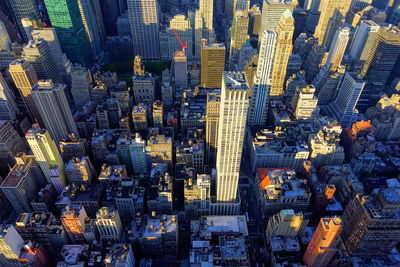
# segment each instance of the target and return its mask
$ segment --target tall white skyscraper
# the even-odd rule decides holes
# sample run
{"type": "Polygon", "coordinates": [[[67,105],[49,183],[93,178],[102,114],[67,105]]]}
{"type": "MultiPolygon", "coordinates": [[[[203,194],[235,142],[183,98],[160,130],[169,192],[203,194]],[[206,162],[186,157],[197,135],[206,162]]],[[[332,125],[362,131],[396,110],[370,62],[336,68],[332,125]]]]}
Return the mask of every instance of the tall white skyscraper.
{"type": "Polygon", "coordinates": [[[237,196],[239,176],[246,125],[247,115],[249,103],[249,88],[247,87],[244,72],[225,72],[223,76],[221,93],[219,125],[218,132],[218,145],[216,169],[217,173],[216,185],[217,191],[217,202],[223,203],[229,205],[224,206],[215,213],[219,214],[233,214],[238,212],[233,209],[234,204],[237,200],[237,196]],[[229,203],[233,204],[232,207],[229,203]]]}
{"type": "Polygon", "coordinates": [[[60,194],[66,184],[66,178],[64,165],[63,161],[56,144],[50,136],[49,132],[45,130],[33,128],[26,133],[25,137],[36,159],[46,178],[48,183],[52,183],[55,187],[60,194]]]}
{"type": "Polygon", "coordinates": [[[16,113],[18,112],[18,108],[16,103],[15,101],[15,97],[13,93],[9,87],[4,79],[2,74],[0,72],[0,120],[9,120],[11,121],[16,119],[16,113]]]}
{"type": "Polygon", "coordinates": [[[272,77],[271,76],[274,60],[275,47],[276,45],[278,35],[276,31],[268,31],[264,31],[260,41],[261,43],[258,62],[257,69],[254,79],[254,84],[252,92],[251,102],[249,110],[249,120],[248,118],[249,125],[264,125],[266,122],[268,109],[268,105],[269,93],[272,81],[272,77]]]}
{"type": "Polygon", "coordinates": [[[79,136],[76,125],[74,120],[64,91],[67,85],[62,84],[55,84],[50,80],[45,81],[39,81],[32,91],[32,95],[36,106],[43,121],[45,127],[50,133],[55,142],[59,143],[62,139],[66,138],[71,134],[79,136]]]}
{"type": "Polygon", "coordinates": [[[9,37],[8,33],[4,24],[1,20],[0,23],[0,50],[10,50],[11,48],[11,41],[9,37]]]}
{"type": "Polygon", "coordinates": [[[352,72],[347,72],[339,88],[337,96],[333,103],[330,104],[327,109],[328,114],[329,114],[339,121],[342,126],[346,127],[350,127],[356,121],[358,114],[356,107],[357,104],[365,85],[365,83],[362,79],[358,78],[356,73],[352,72]]]}
{"type": "Polygon", "coordinates": [[[353,61],[358,61],[365,46],[367,40],[370,33],[374,32],[378,32],[380,27],[378,24],[371,20],[362,20],[357,29],[353,37],[352,42],[350,46],[350,55],[353,61]]]}
{"type": "Polygon", "coordinates": [[[128,8],[128,12],[131,26],[134,49],[135,56],[139,55],[145,60],[159,60],[160,58],[159,24],[159,16],[160,12],[158,2],[157,0],[127,0],[128,8]]]}
{"type": "Polygon", "coordinates": [[[333,41],[330,48],[329,53],[326,64],[330,69],[336,69],[341,63],[346,50],[347,46],[350,36],[350,28],[346,27],[344,27],[337,30],[333,39],[333,41]]]}

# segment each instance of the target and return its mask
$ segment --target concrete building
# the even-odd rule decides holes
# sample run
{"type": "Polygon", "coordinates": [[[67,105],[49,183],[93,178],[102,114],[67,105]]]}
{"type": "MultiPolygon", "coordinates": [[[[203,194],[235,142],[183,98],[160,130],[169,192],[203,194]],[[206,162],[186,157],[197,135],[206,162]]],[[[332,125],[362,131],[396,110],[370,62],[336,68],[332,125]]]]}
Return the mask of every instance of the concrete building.
{"type": "Polygon", "coordinates": [[[198,174],[196,180],[189,178],[185,180],[184,187],[184,205],[185,215],[187,220],[197,220],[201,216],[205,216],[210,214],[211,196],[211,176],[204,174],[198,174]]]}
{"type": "Polygon", "coordinates": [[[206,43],[202,43],[201,52],[201,81],[200,86],[204,88],[221,88],[221,82],[223,74],[225,67],[225,53],[226,53],[224,45],[219,43],[214,43],[206,46],[206,43]]]}
{"type": "Polygon", "coordinates": [[[358,78],[355,73],[350,72],[346,72],[337,94],[336,98],[333,103],[328,106],[327,112],[334,118],[344,127],[351,127],[351,125],[355,123],[358,117],[358,111],[356,108],[356,106],[364,88],[365,84],[363,80],[358,78]]]}
{"type": "Polygon", "coordinates": [[[5,179],[2,183],[0,188],[9,201],[12,206],[17,213],[28,212],[32,212],[31,201],[37,193],[41,187],[42,187],[46,184],[45,178],[42,173],[34,156],[31,156],[23,154],[16,155],[16,164],[12,168],[5,179]]]}
{"type": "Polygon", "coordinates": [[[168,173],[166,168],[166,164],[156,165],[156,168],[153,168],[150,176],[151,180],[150,185],[147,190],[147,206],[149,211],[164,214],[172,214],[173,210],[173,179],[168,173]]]}
{"type": "Polygon", "coordinates": [[[134,267],[135,265],[135,258],[132,247],[130,244],[113,244],[107,252],[104,259],[103,263],[111,267],[134,267]]]}
{"type": "Polygon", "coordinates": [[[315,167],[318,168],[324,165],[339,165],[343,163],[344,157],[344,149],[339,144],[340,139],[339,136],[342,130],[340,125],[332,125],[325,126],[316,134],[311,134],[308,140],[308,144],[310,151],[310,159],[315,167]]]}
{"type": "Polygon", "coordinates": [[[351,45],[350,45],[349,49],[349,53],[353,61],[358,61],[360,57],[370,33],[376,32],[379,30],[380,26],[375,22],[371,20],[362,20],[356,30],[352,39],[351,45]]]}
{"type": "Polygon", "coordinates": [[[206,118],[206,138],[205,142],[206,150],[206,163],[211,166],[215,166],[217,150],[218,134],[219,117],[220,105],[220,91],[216,92],[209,92],[207,95],[206,118]]]}
{"type": "Polygon", "coordinates": [[[36,76],[37,74],[38,79],[45,80],[52,79],[55,83],[59,83],[62,81],[56,63],[55,59],[47,43],[44,39],[34,39],[36,40],[31,40],[25,45],[23,49],[23,53],[25,60],[32,64],[35,70],[36,76]]]}
{"type": "Polygon", "coordinates": [[[58,144],[62,139],[67,138],[71,134],[78,136],[78,131],[69,106],[67,98],[65,94],[66,85],[62,84],[55,84],[50,80],[45,81],[39,81],[32,91],[33,99],[45,126],[50,133],[54,141],[58,144]]]}
{"type": "Polygon", "coordinates": [[[319,115],[320,107],[318,107],[318,100],[315,95],[315,87],[311,85],[307,85],[307,86],[303,88],[301,87],[297,87],[296,92],[292,100],[292,105],[293,113],[296,119],[301,120],[307,120],[312,121],[316,119],[319,115]]]}
{"type": "Polygon", "coordinates": [[[96,213],[96,226],[99,232],[101,240],[106,243],[110,242],[111,243],[119,243],[121,240],[123,229],[121,219],[118,212],[119,211],[114,208],[103,207],[96,213]]]}
{"type": "Polygon", "coordinates": [[[238,212],[236,209],[239,176],[245,132],[247,116],[247,112],[249,104],[249,89],[246,84],[245,76],[243,72],[225,72],[222,81],[220,108],[220,114],[218,132],[218,145],[216,169],[217,169],[216,187],[217,191],[217,202],[226,203],[226,206],[222,204],[220,209],[215,214],[234,214],[238,212]]]}
{"type": "Polygon", "coordinates": [[[132,79],[133,81],[133,86],[132,84],[134,99],[136,104],[142,103],[146,101],[152,104],[155,100],[155,81],[151,74],[145,74],[147,75],[143,76],[134,75],[132,79]]]}
{"type": "Polygon", "coordinates": [[[343,223],[343,230],[341,236],[342,240],[347,251],[353,256],[370,257],[377,257],[382,255],[386,255],[395,247],[398,242],[398,238],[400,231],[398,214],[400,202],[398,187],[394,186],[380,189],[376,195],[366,196],[357,195],[348,205],[345,210],[342,217],[343,223]]]}
{"type": "Polygon", "coordinates": [[[152,106],[152,110],[153,126],[156,127],[162,128],[164,123],[163,124],[164,116],[164,109],[163,104],[160,100],[156,100],[153,104],[152,106]]]}
{"type": "Polygon", "coordinates": [[[84,156],[80,158],[76,157],[70,160],[67,164],[65,168],[66,175],[68,180],[70,184],[74,184],[78,185],[85,184],[89,183],[90,184],[94,178],[95,174],[95,170],[88,156],[84,156]]]}
{"type": "Polygon", "coordinates": [[[71,77],[72,81],[71,88],[71,93],[75,104],[78,109],[82,109],[85,105],[87,103],[90,101],[90,93],[92,89],[92,79],[90,71],[80,65],[76,64],[74,66],[74,70],[72,73],[71,77]]]}
{"type": "Polygon", "coordinates": [[[250,159],[252,172],[255,173],[258,168],[281,168],[281,167],[294,169],[296,170],[300,170],[304,161],[308,159],[310,152],[306,142],[299,140],[293,141],[289,141],[301,135],[301,128],[289,127],[280,133],[279,131],[273,132],[266,129],[261,130],[255,133],[248,131],[247,142],[247,147],[250,159]]]}
{"type": "Polygon", "coordinates": [[[15,163],[15,156],[20,152],[27,152],[27,147],[25,142],[23,139],[13,127],[11,123],[7,121],[0,120],[0,167],[2,168],[9,169],[9,166],[13,166],[15,163]]]}
{"type": "Polygon", "coordinates": [[[146,153],[150,158],[152,163],[168,163],[169,166],[172,167],[173,150],[172,145],[172,141],[171,137],[169,137],[162,135],[153,135],[155,136],[150,136],[146,147],[146,153]]]}
{"type": "Polygon", "coordinates": [[[174,70],[175,86],[177,88],[186,87],[188,84],[188,77],[187,60],[187,56],[185,55],[185,51],[176,51],[174,52],[173,61],[174,70]]]}
{"type": "Polygon", "coordinates": [[[126,36],[132,37],[132,33],[130,25],[130,20],[128,12],[125,12],[119,16],[116,22],[117,30],[119,37],[126,36]]]}
{"type": "Polygon", "coordinates": [[[286,71],[290,55],[292,54],[292,40],[294,29],[294,19],[291,12],[287,9],[281,16],[277,23],[276,29],[277,37],[275,47],[273,62],[272,71],[271,75],[272,79],[270,91],[269,93],[271,97],[280,97],[283,95],[285,78],[286,78],[286,71]]]}
{"type": "Polygon", "coordinates": [[[80,158],[86,156],[88,152],[88,145],[86,139],[80,138],[74,135],[69,135],[69,137],[60,141],[59,146],[59,150],[64,162],[68,162],[72,159],[76,157],[80,158]]]}
{"type": "Polygon", "coordinates": [[[273,215],[284,209],[292,209],[296,212],[301,211],[305,211],[310,203],[311,193],[308,187],[306,180],[297,178],[296,174],[293,170],[285,169],[275,169],[259,168],[257,171],[255,187],[256,196],[257,200],[261,207],[261,211],[264,216],[273,215]]]}
{"type": "Polygon", "coordinates": [[[214,28],[213,24],[214,20],[214,0],[200,0],[199,3],[199,10],[197,11],[202,19],[203,23],[203,28],[204,30],[203,37],[209,40],[214,38],[215,33],[214,32],[214,28]]]}
{"type": "Polygon", "coordinates": [[[19,59],[11,62],[9,66],[9,72],[26,106],[27,107],[32,119],[38,122],[43,126],[39,113],[35,104],[33,100],[32,94],[31,92],[34,86],[38,81],[36,73],[33,66],[27,61],[23,59],[19,59]]]}
{"type": "Polygon", "coordinates": [[[160,60],[159,33],[160,16],[159,15],[160,10],[159,6],[158,1],[154,0],[128,0],[128,11],[132,33],[133,42],[134,48],[134,55],[140,55],[144,60],[148,60],[152,61],[160,60]]]}
{"type": "Polygon", "coordinates": [[[263,1],[262,10],[262,17],[259,35],[261,36],[262,34],[265,30],[271,31],[275,31],[278,29],[276,29],[278,22],[282,15],[286,10],[289,10],[291,14],[293,10],[298,4],[298,1],[296,0],[285,1],[281,0],[265,0],[263,1]]]}
{"type": "Polygon", "coordinates": [[[347,49],[347,47],[350,37],[350,28],[346,27],[341,27],[343,28],[338,29],[335,34],[333,38],[332,44],[330,48],[328,57],[326,62],[326,66],[330,69],[337,69],[337,67],[341,65],[344,55],[347,49]]]}
{"type": "Polygon", "coordinates": [[[60,219],[69,237],[73,244],[81,244],[85,243],[84,234],[85,219],[88,218],[84,207],[80,205],[67,205],[63,210],[60,219]]]}
{"type": "Polygon", "coordinates": [[[181,144],[175,147],[175,152],[176,164],[184,164],[188,167],[192,167],[196,169],[197,173],[203,173],[204,167],[204,159],[205,157],[204,144],[203,140],[196,139],[198,140],[190,140],[186,142],[181,142],[181,144]]]}
{"type": "Polygon", "coordinates": [[[13,121],[16,119],[16,116],[19,111],[17,106],[15,97],[13,92],[8,85],[4,79],[3,75],[0,72],[0,120],[4,120],[13,121]]]}
{"type": "Polygon", "coordinates": [[[64,167],[64,163],[59,152],[57,147],[55,143],[51,137],[48,131],[32,128],[26,133],[25,137],[46,179],[48,183],[52,183],[55,187],[58,193],[60,193],[67,182],[64,167]]]}
{"type": "Polygon", "coordinates": [[[331,0],[327,1],[322,1],[319,5],[317,9],[320,14],[317,26],[315,30],[314,36],[318,39],[318,44],[321,46],[325,46],[326,49],[330,49],[331,44],[333,40],[335,33],[344,22],[348,11],[351,5],[351,1],[345,0],[331,0]]]}
{"type": "Polygon", "coordinates": [[[169,26],[166,30],[168,41],[168,55],[164,55],[170,60],[174,59],[175,52],[183,50],[182,46],[175,35],[175,33],[178,35],[182,42],[187,44],[187,49],[185,49],[185,53],[187,57],[187,62],[192,62],[193,58],[193,52],[192,54],[193,48],[193,31],[192,27],[191,22],[185,15],[177,14],[169,21],[169,26]]]}
{"type": "Polygon", "coordinates": [[[308,223],[308,220],[305,215],[301,212],[294,213],[294,210],[289,209],[285,209],[269,218],[266,230],[266,235],[268,239],[274,236],[297,237],[302,235],[308,223]]]}
{"type": "Polygon", "coordinates": [[[339,242],[339,237],[343,227],[342,219],[338,217],[333,218],[322,218],[319,223],[303,257],[303,261],[309,266],[327,266],[334,255],[335,254],[340,241],[339,242]]]}
{"type": "Polygon", "coordinates": [[[141,103],[139,104],[134,106],[132,110],[132,120],[134,128],[136,131],[143,130],[147,130],[149,125],[148,124],[148,120],[149,112],[147,105],[141,103]]]}
{"type": "Polygon", "coordinates": [[[132,161],[133,171],[134,174],[145,174],[148,172],[148,168],[146,151],[145,146],[146,148],[146,141],[141,138],[140,134],[136,133],[134,138],[130,146],[130,152],[132,161]]]}
{"type": "Polygon", "coordinates": [[[24,241],[15,229],[10,223],[10,225],[2,224],[0,227],[1,236],[0,241],[0,263],[5,266],[16,267],[22,266],[19,261],[19,257],[21,253],[21,249],[24,245],[24,241]]]}
{"type": "Polygon", "coordinates": [[[37,6],[35,1],[33,0],[26,1],[14,0],[10,0],[9,3],[15,17],[16,23],[18,26],[24,40],[26,43],[29,39],[29,38],[24,30],[24,28],[22,24],[21,19],[25,18],[29,18],[38,22],[40,22],[40,14],[37,6]]]}

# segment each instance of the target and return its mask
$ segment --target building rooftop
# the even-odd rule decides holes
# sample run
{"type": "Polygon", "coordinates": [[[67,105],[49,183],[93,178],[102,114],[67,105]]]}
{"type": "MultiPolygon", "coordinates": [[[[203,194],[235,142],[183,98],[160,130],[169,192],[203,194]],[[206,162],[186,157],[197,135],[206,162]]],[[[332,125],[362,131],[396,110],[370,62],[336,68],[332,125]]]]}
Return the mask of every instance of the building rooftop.
{"type": "Polygon", "coordinates": [[[224,72],[223,78],[224,84],[225,82],[225,87],[232,90],[232,89],[241,90],[247,90],[248,88],[246,82],[245,72],[224,72]]]}
{"type": "Polygon", "coordinates": [[[300,245],[296,237],[292,237],[288,236],[287,237],[279,236],[272,236],[270,239],[271,249],[273,253],[280,252],[299,252],[300,250],[300,245]]]}
{"type": "Polygon", "coordinates": [[[51,222],[54,216],[50,213],[40,212],[33,212],[31,213],[21,213],[17,219],[14,226],[19,227],[39,228],[48,227],[51,222]]]}
{"type": "Polygon", "coordinates": [[[161,215],[160,218],[154,218],[152,217],[148,218],[147,222],[146,227],[143,233],[143,238],[149,239],[156,238],[160,238],[163,234],[168,233],[173,233],[177,231],[177,226],[178,224],[176,215],[161,215]]]}

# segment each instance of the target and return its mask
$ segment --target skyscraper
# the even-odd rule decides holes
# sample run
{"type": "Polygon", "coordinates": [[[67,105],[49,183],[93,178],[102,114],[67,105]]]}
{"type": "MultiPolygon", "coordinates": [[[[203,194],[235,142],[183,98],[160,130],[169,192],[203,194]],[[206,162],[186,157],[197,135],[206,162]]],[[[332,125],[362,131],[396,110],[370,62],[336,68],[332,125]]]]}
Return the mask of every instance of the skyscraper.
{"type": "Polygon", "coordinates": [[[0,227],[0,246],[1,250],[0,255],[0,264],[4,266],[20,266],[19,257],[21,253],[21,249],[25,242],[19,234],[15,229],[13,225],[2,224],[0,227]]]}
{"type": "Polygon", "coordinates": [[[9,68],[9,72],[13,80],[15,85],[18,89],[21,96],[30,113],[33,120],[38,122],[39,124],[43,126],[43,124],[36,106],[33,100],[32,94],[32,90],[34,86],[38,81],[35,71],[33,67],[29,62],[24,59],[19,59],[10,63],[9,68]]]}
{"type": "Polygon", "coordinates": [[[303,257],[303,261],[310,267],[320,267],[327,266],[335,253],[336,253],[337,247],[339,243],[339,236],[342,230],[343,224],[341,218],[337,217],[333,218],[322,218],[318,225],[303,257]]]}
{"type": "Polygon", "coordinates": [[[271,78],[272,78],[272,82],[270,92],[270,97],[278,97],[282,96],[283,92],[285,79],[286,75],[286,71],[290,55],[291,55],[293,46],[292,44],[292,40],[294,29],[294,20],[292,14],[289,10],[286,10],[281,16],[277,24],[277,38],[275,48],[273,63],[271,78]]]}
{"type": "Polygon", "coordinates": [[[10,50],[11,48],[11,41],[4,23],[1,20],[0,23],[0,50],[10,50]]]}
{"type": "Polygon", "coordinates": [[[288,9],[291,13],[298,4],[298,0],[265,0],[263,1],[262,12],[262,19],[261,24],[260,31],[259,35],[263,35],[262,34],[265,30],[274,31],[276,30],[277,24],[281,17],[283,13],[288,9]]]}
{"type": "Polygon", "coordinates": [[[25,137],[37,161],[45,176],[48,183],[52,183],[55,187],[58,193],[61,193],[66,183],[64,164],[55,142],[53,140],[50,136],[49,131],[33,128],[26,133],[25,137]]]}
{"type": "Polygon", "coordinates": [[[221,43],[216,43],[208,45],[203,43],[201,50],[201,82],[200,86],[206,88],[220,88],[221,84],[222,75],[224,70],[225,64],[225,46],[221,43]]]}
{"type": "Polygon", "coordinates": [[[36,76],[37,74],[38,79],[50,79],[57,83],[61,82],[61,78],[54,58],[52,54],[46,41],[42,39],[36,39],[34,40],[30,40],[26,46],[25,44],[23,51],[25,59],[32,64],[35,70],[36,76]]]}
{"type": "Polygon", "coordinates": [[[220,91],[216,92],[208,92],[207,96],[206,117],[206,163],[212,167],[215,166],[217,150],[218,134],[219,117],[220,105],[220,91]]]}
{"type": "MultiPolygon", "coordinates": [[[[94,58],[100,55],[102,49],[101,45],[101,41],[100,32],[98,26],[98,22],[95,14],[95,10],[92,5],[91,0],[77,0],[78,4],[79,10],[82,20],[83,25],[86,33],[87,38],[91,47],[92,53],[94,58]]],[[[98,4],[98,2],[94,4],[98,4]]]]}
{"type": "Polygon", "coordinates": [[[320,15],[317,27],[316,27],[314,35],[318,40],[318,44],[321,46],[325,46],[326,49],[329,49],[335,33],[344,22],[346,16],[351,4],[351,0],[322,0],[319,5],[318,11],[320,12],[320,15]]]}
{"type": "Polygon", "coordinates": [[[188,84],[187,65],[187,58],[185,54],[185,51],[176,51],[174,55],[173,62],[174,67],[175,87],[178,88],[189,85],[188,84]]]}
{"type": "Polygon", "coordinates": [[[145,60],[160,60],[160,52],[159,29],[159,6],[157,0],[128,0],[128,9],[132,33],[133,42],[134,48],[134,56],[139,55],[145,60]]]}
{"type": "Polygon", "coordinates": [[[43,121],[45,127],[50,133],[54,141],[58,144],[62,139],[67,138],[69,134],[74,134],[78,137],[78,133],[65,93],[66,85],[60,84],[55,84],[50,80],[46,81],[39,81],[32,91],[33,99],[43,121]]]}
{"type": "Polygon", "coordinates": [[[79,65],[75,65],[74,70],[71,76],[72,79],[71,92],[75,104],[78,109],[82,109],[84,105],[90,101],[90,92],[92,88],[92,78],[89,70],[79,65]]]}
{"type": "Polygon", "coordinates": [[[346,27],[337,30],[332,43],[327,60],[326,65],[329,69],[333,69],[336,70],[339,65],[341,65],[342,60],[344,56],[350,36],[350,28],[346,27]]]}
{"type": "Polygon", "coordinates": [[[343,222],[343,230],[341,236],[344,245],[347,251],[352,255],[362,257],[376,257],[389,254],[391,250],[395,247],[398,242],[400,231],[400,220],[397,215],[400,209],[400,198],[398,188],[394,187],[380,189],[376,195],[372,196],[365,196],[357,195],[347,206],[342,216],[343,222]]]}
{"type": "Polygon", "coordinates": [[[12,121],[16,119],[16,114],[17,116],[18,109],[17,105],[15,101],[15,97],[13,93],[4,79],[2,74],[0,72],[0,120],[5,120],[12,121]]]}
{"type": "Polygon", "coordinates": [[[117,209],[107,207],[103,207],[99,209],[96,215],[96,226],[100,234],[101,240],[106,243],[110,242],[113,243],[120,243],[123,232],[123,227],[119,213],[117,209]]]}
{"type": "Polygon", "coordinates": [[[363,49],[370,33],[379,31],[379,25],[375,22],[371,20],[362,20],[356,30],[354,35],[352,39],[352,42],[349,48],[349,52],[352,60],[357,61],[358,61],[361,55],[363,49]]]}
{"type": "Polygon", "coordinates": [[[204,29],[204,34],[203,38],[205,38],[211,41],[210,38],[213,38],[214,32],[213,22],[214,12],[214,0],[200,0],[199,5],[199,12],[200,16],[203,18],[204,25],[203,23],[204,29]]]}
{"type": "Polygon", "coordinates": [[[170,21],[169,26],[167,29],[168,36],[169,54],[167,58],[172,59],[174,55],[174,52],[182,50],[182,46],[173,32],[174,30],[183,43],[187,42],[187,48],[185,51],[188,61],[191,62],[193,58],[192,52],[193,44],[193,30],[189,19],[184,15],[178,14],[173,17],[170,21]]]}
{"type": "Polygon", "coordinates": [[[356,122],[358,114],[356,107],[357,104],[365,85],[365,82],[357,77],[357,74],[353,72],[346,72],[342,82],[338,90],[337,98],[329,105],[327,110],[328,114],[332,115],[336,120],[338,120],[343,127],[351,127],[352,124],[356,122]]]}
{"type": "Polygon", "coordinates": [[[264,31],[261,37],[260,53],[259,55],[256,74],[254,76],[254,84],[252,90],[252,94],[250,106],[249,111],[249,116],[248,121],[249,125],[264,125],[267,119],[269,96],[271,84],[271,75],[273,66],[273,62],[275,54],[275,48],[278,36],[277,32],[273,31],[264,31]]]}
{"type": "Polygon", "coordinates": [[[87,66],[91,65],[90,45],[87,37],[78,5],[78,1],[74,0],[44,0],[49,17],[52,25],[56,31],[62,48],[72,62],[76,62],[87,66]]]}
{"type": "Polygon", "coordinates": [[[29,40],[22,25],[21,20],[23,18],[28,18],[33,20],[40,21],[40,16],[37,5],[35,0],[9,0],[10,5],[12,9],[17,24],[23,37],[25,42],[29,40]]]}
{"type": "Polygon", "coordinates": [[[244,72],[225,72],[223,75],[221,90],[220,113],[218,132],[218,140],[217,161],[216,165],[217,175],[216,181],[217,201],[228,205],[222,207],[215,212],[218,214],[234,214],[238,212],[234,207],[234,203],[237,202],[237,196],[239,176],[246,125],[249,102],[249,89],[247,86],[244,72]]]}

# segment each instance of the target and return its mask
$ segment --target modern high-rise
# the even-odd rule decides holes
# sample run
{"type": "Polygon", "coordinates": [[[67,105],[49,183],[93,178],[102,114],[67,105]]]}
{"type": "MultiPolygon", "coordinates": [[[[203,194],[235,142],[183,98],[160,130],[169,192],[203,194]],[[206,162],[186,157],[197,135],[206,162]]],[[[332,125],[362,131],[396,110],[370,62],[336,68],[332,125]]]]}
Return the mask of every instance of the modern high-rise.
{"type": "Polygon", "coordinates": [[[3,266],[17,267],[21,265],[19,261],[19,257],[21,253],[21,249],[25,242],[16,230],[13,225],[9,224],[10,225],[2,224],[0,227],[0,264],[3,266]]]}
{"type": "Polygon", "coordinates": [[[292,103],[293,113],[296,119],[301,120],[313,120],[318,117],[320,108],[318,106],[318,100],[315,95],[315,87],[311,85],[307,85],[306,87],[297,87],[294,97],[292,99],[292,103]]]}
{"type": "Polygon", "coordinates": [[[356,122],[358,115],[358,111],[356,108],[356,106],[366,83],[362,79],[358,78],[356,73],[352,72],[346,72],[342,82],[338,90],[338,93],[335,100],[329,105],[327,109],[327,113],[331,115],[334,119],[338,120],[340,124],[344,127],[349,127],[356,122]]]}
{"type": "Polygon", "coordinates": [[[42,39],[34,39],[36,40],[31,40],[24,46],[23,50],[24,58],[33,65],[36,74],[39,79],[50,79],[57,83],[61,82],[61,77],[54,58],[52,53],[46,41],[42,39]]]}
{"type": "Polygon", "coordinates": [[[93,58],[95,58],[100,55],[102,49],[101,44],[101,39],[99,30],[98,26],[98,22],[96,18],[95,10],[92,4],[99,4],[98,2],[96,3],[90,0],[77,0],[78,4],[79,10],[88,41],[90,45],[93,58]]]}
{"type": "Polygon", "coordinates": [[[185,51],[176,51],[174,54],[173,61],[174,71],[175,83],[175,87],[178,88],[184,86],[184,87],[188,85],[187,63],[187,56],[185,55],[185,51]]]}
{"type": "Polygon", "coordinates": [[[239,58],[239,52],[249,38],[248,31],[249,21],[249,17],[246,13],[246,15],[238,15],[234,17],[232,26],[230,29],[231,39],[230,44],[229,61],[229,68],[233,70],[235,65],[238,64],[239,58]]]}
{"type": "Polygon", "coordinates": [[[367,40],[370,33],[379,31],[380,26],[375,22],[371,20],[362,20],[356,30],[352,39],[351,45],[350,45],[349,49],[349,53],[351,57],[351,59],[357,62],[359,59],[363,50],[367,40]]]}
{"type": "Polygon", "coordinates": [[[344,56],[350,36],[350,28],[346,27],[344,27],[337,30],[333,39],[333,41],[330,48],[328,57],[326,62],[326,66],[330,69],[332,69],[336,70],[339,65],[341,65],[342,60],[344,56]]]}
{"type": "Polygon", "coordinates": [[[37,4],[35,0],[9,0],[9,3],[13,12],[17,24],[23,37],[25,42],[29,40],[27,35],[26,34],[22,25],[21,20],[23,18],[28,18],[33,20],[40,21],[40,16],[37,4]]]}
{"type": "Polygon", "coordinates": [[[160,13],[158,1],[156,0],[128,0],[128,10],[130,21],[131,26],[134,49],[134,56],[139,55],[145,60],[155,61],[160,60],[160,52],[159,29],[159,17],[160,13]]]}
{"type": "Polygon", "coordinates": [[[13,208],[17,213],[28,212],[32,211],[31,201],[37,194],[40,189],[46,184],[46,180],[37,163],[34,156],[22,153],[15,156],[16,164],[12,168],[6,178],[2,183],[0,187],[3,192],[11,204],[13,208]]]}
{"type": "Polygon", "coordinates": [[[203,38],[209,39],[213,37],[214,33],[213,21],[214,13],[214,0],[200,0],[199,3],[199,13],[203,20],[204,34],[203,38]]]}
{"type": "Polygon", "coordinates": [[[21,96],[28,110],[31,115],[32,120],[39,122],[39,124],[43,126],[43,124],[36,106],[33,100],[32,91],[33,88],[38,81],[34,68],[29,62],[24,59],[19,59],[11,62],[9,66],[9,72],[13,80],[15,85],[18,89],[21,96]]]}
{"type": "Polygon", "coordinates": [[[325,46],[326,50],[330,49],[331,44],[335,33],[339,28],[343,24],[350,7],[351,0],[324,0],[320,1],[318,10],[320,13],[318,24],[315,30],[314,36],[318,39],[318,44],[321,46],[325,46]]]}
{"type": "Polygon", "coordinates": [[[10,50],[11,48],[11,41],[8,33],[4,23],[1,20],[0,22],[0,50],[10,50]]]}
{"type": "Polygon", "coordinates": [[[294,29],[294,19],[291,12],[287,9],[281,16],[277,23],[276,30],[277,34],[277,38],[275,48],[271,77],[272,81],[271,85],[270,94],[271,97],[278,97],[282,96],[283,92],[285,79],[286,75],[286,71],[290,55],[292,54],[292,40],[294,29]]]}
{"type": "Polygon", "coordinates": [[[16,117],[18,110],[17,103],[16,105],[15,98],[14,93],[13,93],[3,77],[3,76],[0,72],[0,120],[5,120],[12,121],[16,119],[16,117]]]}
{"type": "Polygon", "coordinates": [[[40,129],[32,128],[26,133],[25,137],[36,159],[46,178],[48,183],[52,183],[56,187],[57,192],[61,193],[66,183],[64,164],[55,142],[52,139],[48,131],[40,129]]]}
{"type": "Polygon", "coordinates": [[[240,169],[244,139],[246,128],[247,115],[249,103],[249,89],[246,84],[246,80],[244,72],[225,72],[223,75],[221,90],[220,110],[220,114],[218,130],[218,144],[216,170],[217,170],[216,187],[216,200],[222,204],[216,211],[215,214],[234,214],[239,211],[234,208],[237,201],[237,195],[240,169]]]}
{"type": "Polygon", "coordinates": [[[262,12],[262,19],[261,24],[260,31],[259,35],[262,35],[265,30],[274,31],[278,30],[277,29],[277,24],[281,17],[283,13],[287,10],[288,10],[292,13],[293,9],[298,5],[298,1],[296,0],[265,0],[263,1],[262,12]]]}
{"type": "Polygon", "coordinates": [[[343,222],[343,229],[341,238],[346,249],[351,255],[362,257],[376,257],[389,254],[391,250],[395,247],[398,242],[400,231],[400,220],[397,215],[400,208],[400,198],[398,188],[394,187],[387,187],[379,190],[377,194],[373,196],[365,196],[357,195],[347,206],[342,216],[343,222]]]}
{"type": "Polygon", "coordinates": [[[84,67],[80,66],[82,65],[75,64],[74,67],[74,71],[73,71],[71,76],[72,80],[71,89],[71,93],[75,104],[78,109],[82,109],[84,105],[90,101],[90,92],[92,88],[92,79],[90,71],[84,67]]]}
{"type": "Polygon", "coordinates": [[[257,69],[254,78],[254,84],[252,90],[252,94],[250,106],[249,111],[249,116],[248,121],[249,125],[264,125],[267,119],[269,98],[270,90],[272,81],[272,72],[273,64],[275,53],[275,48],[278,36],[277,31],[264,31],[260,38],[261,45],[260,46],[260,53],[258,59],[257,69]]]}
{"type": "Polygon", "coordinates": [[[86,34],[79,8],[78,1],[74,0],[45,0],[44,2],[52,25],[55,29],[62,48],[70,60],[75,63],[79,63],[86,66],[91,66],[91,57],[90,44],[86,34]]]}
{"type": "Polygon", "coordinates": [[[96,226],[99,232],[101,240],[106,243],[110,242],[113,243],[120,243],[123,231],[123,228],[120,216],[118,210],[114,208],[103,207],[99,209],[96,215],[96,226]]]}
{"type": "Polygon", "coordinates": [[[318,225],[303,257],[303,261],[305,262],[308,267],[320,267],[327,266],[334,255],[337,251],[340,239],[339,238],[343,228],[343,223],[341,218],[337,217],[333,218],[322,218],[318,225]]]}
{"type": "Polygon", "coordinates": [[[44,126],[50,133],[54,141],[58,144],[62,139],[66,138],[71,134],[79,136],[75,122],[65,94],[66,85],[62,84],[55,84],[50,80],[45,81],[39,81],[37,85],[33,88],[32,93],[35,104],[43,121],[44,126]]]}
{"type": "Polygon", "coordinates": [[[200,86],[204,88],[221,88],[221,81],[225,66],[225,51],[226,53],[225,46],[221,43],[215,43],[208,45],[204,43],[201,49],[201,82],[200,86]]]}
{"type": "Polygon", "coordinates": [[[206,117],[206,161],[208,165],[214,167],[216,162],[217,148],[218,136],[218,132],[220,104],[220,91],[216,92],[208,92],[207,96],[206,117]]]}

